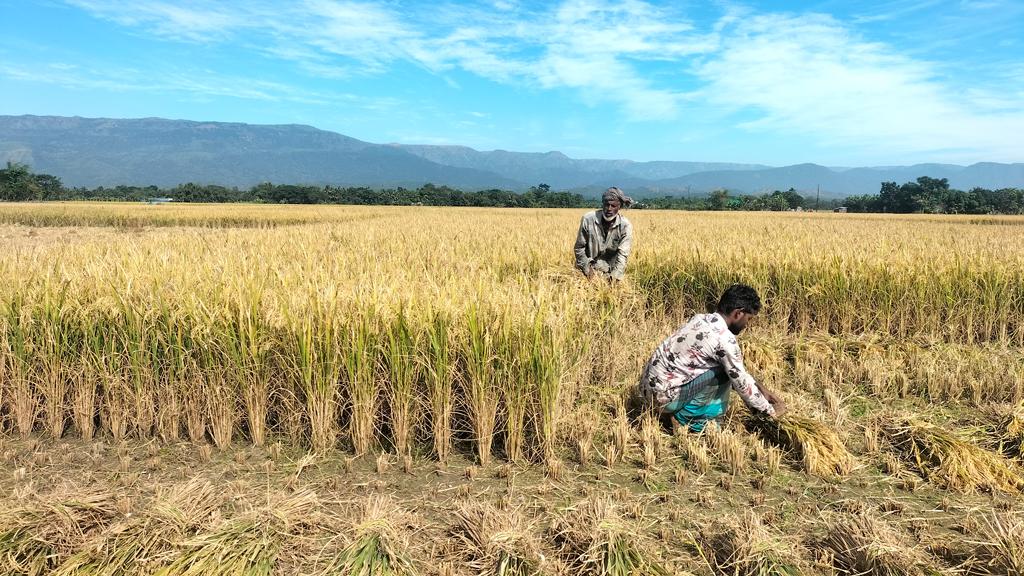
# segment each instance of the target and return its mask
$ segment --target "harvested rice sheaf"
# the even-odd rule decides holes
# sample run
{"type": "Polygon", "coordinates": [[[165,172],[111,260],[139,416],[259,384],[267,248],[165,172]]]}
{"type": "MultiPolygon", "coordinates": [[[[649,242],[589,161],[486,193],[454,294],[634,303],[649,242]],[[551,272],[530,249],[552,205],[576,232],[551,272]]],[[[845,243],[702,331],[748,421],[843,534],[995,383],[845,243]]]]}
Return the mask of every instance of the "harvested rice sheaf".
{"type": "Polygon", "coordinates": [[[554,526],[555,540],[560,548],[560,552],[572,573],[596,576],[667,576],[668,572],[656,562],[650,552],[641,548],[638,531],[625,523],[610,500],[604,498],[585,501],[560,517],[554,526]]]}
{"type": "Polygon", "coordinates": [[[767,440],[788,451],[801,461],[805,472],[818,477],[829,478],[846,476],[851,472],[855,464],[855,459],[835,431],[827,425],[815,419],[794,414],[786,414],[777,419],[760,416],[751,417],[748,421],[748,427],[762,435],[767,440]]]}
{"type": "Polygon", "coordinates": [[[845,576],[926,576],[940,573],[933,568],[930,559],[922,550],[911,545],[906,538],[888,523],[868,512],[856,514],[834,514],[824,518],[825,535],[816,545],[831,564],[830,568],[837,574],[845,576]]]}
{"type": "Polygon", "coordinates": [[[215,531],[199,535],[180,544],[181,549],[169,562],[155,572],[155,576],[265,576],[272,573],[277,555],[282,546],[282,541],[294,527],[304,523],[314,516],[318,502],[314,493],[310,491],[302,491],[268,502],[265,508],[254,510],[240,517],[228,521],[215,531]]]}
{"type": "Polygon", "coordinates": [[[401,509],[387,496],[374,495],[369,498],[363,508],[359,523],[354,527],[355,537],[330,563],[321,574],[325,575],[364,576],[411,576],[416,573],[407,553],[409,547],[408,536],[401,525],[403,519],[409,515],[401,509]]]}
{"type": "Polygon", "coordinates": [[[771,534],[758,515],[749,511],[739,518],[720,522],[700,531],[696,539],[697,548],[711,570],[716,574],[723,576],[730,576],[741,574],[747,576],[796,576],[803,573],[800,567],[800,560],[794,546],[771,534]]]}
{"type": "Polygon", "coordinates": [[[1009,460],[958,437],[950,431],[913,417],[890,417],[885,423],[883,430],[890,445],[917,473],[943,488],[963,492],[1000,490],[1006,492],[1019,492],[1024,489],[1024,480],[1019,471],[1009,460]]]}
{"type": "Polygon", "coordinates": [[[517,510],[498,510],[491,504],[470,502],[461,506],[456,512],[457,523],[454,528],[455,535],[463,545],[465,562],[476,574],[499,576],[525,576],[538,574],[540,554],[524,516],[517,510]]]}
{"type": "Polygon", "coordinates": [[[56,566],[80,547],[91,536],[110,523],[117,514],[114,494],[107,492],[76,493],[72,497],[70,493],[48,495],[45,500],[35,500],[0,511],[0,574],[12,574],[30,576],[50,575],[56,566]]]}
{"type": "Polygon", "coordinates": [[[166,552],[171,550],[175,543],[190,537],[207,522],[221,504],[222,498],[208,481],[195,480],[174,487],[165,494],[159,496],[151,509],[117,523],[100,533],[80,551],[73,555],[54,572],[54,576],[73,576],[84,574],[95,576],[113,576],[152,572],[166,552]]]}

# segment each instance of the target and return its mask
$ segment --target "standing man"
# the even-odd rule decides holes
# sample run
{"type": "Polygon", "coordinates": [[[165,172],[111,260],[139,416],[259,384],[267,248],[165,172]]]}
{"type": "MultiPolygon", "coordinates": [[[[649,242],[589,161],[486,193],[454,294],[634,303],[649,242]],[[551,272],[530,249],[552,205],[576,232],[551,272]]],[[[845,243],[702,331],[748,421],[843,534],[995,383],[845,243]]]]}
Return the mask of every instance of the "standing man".
{"type": "Polygon", "coordinates": [[[787,410],[782,400],[758,384],[744,367],[741,350],[736,338],[761,308],[760,298],[752,287],[736,283],[726,289],[719,301],[716,312],[709,314],[697,314],[656,348],[642,373],[639,385],[639,396],[674,418],[675,424],[688,427],[692,431],[701,431],[708,421],[715,420],[724,414],[728,405],[730,389],[735,390],[750,409],[776,418],[787,410]]]}
{"type": "Polygon", "coordinates": [[[611,187],[602,195],[602,208],[585,214],[582,218],[574,247],[576,266],[589,280],[598,277],[612,281],[621,281],[624,275],[626,264],[631,250],[633,234],[631,223],[623,216],[619,214],[620,209],[632,205],[632,199],[627,196],[617,187],[611,187]]]}

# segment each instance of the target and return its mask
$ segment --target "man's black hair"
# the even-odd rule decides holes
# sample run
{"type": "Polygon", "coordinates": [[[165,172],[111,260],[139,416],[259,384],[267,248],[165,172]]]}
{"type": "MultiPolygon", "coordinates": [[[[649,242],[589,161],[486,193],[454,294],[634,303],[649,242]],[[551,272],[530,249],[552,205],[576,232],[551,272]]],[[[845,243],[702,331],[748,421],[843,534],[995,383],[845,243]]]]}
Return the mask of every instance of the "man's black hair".
{"type": "Polygon", "coordinates": [[[747,285],[741,284],[733,284],[727,288],[720,298],[717,308],[717,312],[727,315],[734,310],[739,309],[745,312],[755,314],[759,313],[761,306],[761,301],[755,289],[747,285]]]}

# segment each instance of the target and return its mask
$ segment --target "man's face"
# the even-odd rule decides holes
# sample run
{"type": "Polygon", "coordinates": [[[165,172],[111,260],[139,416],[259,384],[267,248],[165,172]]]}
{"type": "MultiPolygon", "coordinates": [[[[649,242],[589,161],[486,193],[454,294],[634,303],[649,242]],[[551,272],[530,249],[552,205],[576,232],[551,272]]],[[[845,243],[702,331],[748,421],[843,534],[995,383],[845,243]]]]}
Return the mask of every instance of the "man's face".
{"type": "Polygon", "coordinates": [[[733,335],[739,335],[747,327],[749,322],[757,315],[740,309],[735,309],[726,318],[727,327],[733,335]]]}
{"type": "Polygon", "coordinates": [[[602,212],[605,220],[609,221],[615,218],[621,207],[620,201],[616,199],[608,199],[602,201],[602,212]]]}

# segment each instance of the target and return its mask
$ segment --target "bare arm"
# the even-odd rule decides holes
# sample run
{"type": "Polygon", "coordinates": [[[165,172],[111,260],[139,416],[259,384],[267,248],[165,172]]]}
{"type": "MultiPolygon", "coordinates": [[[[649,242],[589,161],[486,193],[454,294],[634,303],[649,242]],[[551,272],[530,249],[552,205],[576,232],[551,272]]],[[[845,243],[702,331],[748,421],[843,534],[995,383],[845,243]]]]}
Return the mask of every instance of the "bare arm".
{"type": "Polygon", "coordinates": [[[732,388],[737,392],[747,406],[753,410],[765,413],[772,417],[776,416],[776,411],[773,404],[757,384],[752,376],[746,371],[739,346],[734,337],[728,336],[722,340],[721,347],[716,353],[732,384],[732,388]]]}

